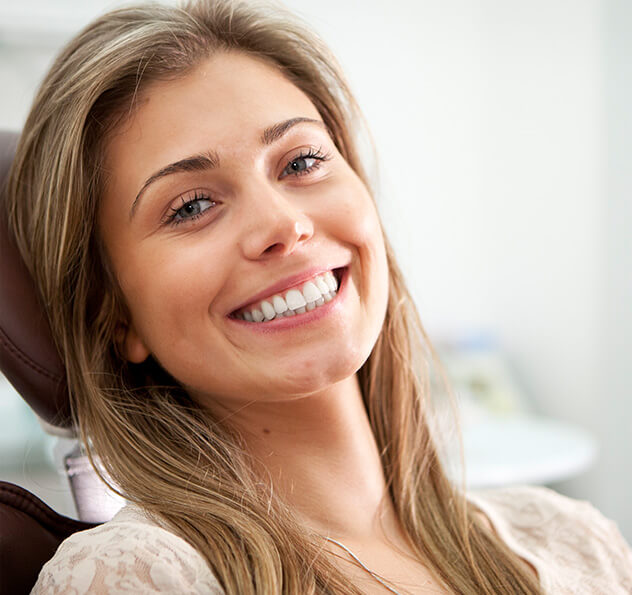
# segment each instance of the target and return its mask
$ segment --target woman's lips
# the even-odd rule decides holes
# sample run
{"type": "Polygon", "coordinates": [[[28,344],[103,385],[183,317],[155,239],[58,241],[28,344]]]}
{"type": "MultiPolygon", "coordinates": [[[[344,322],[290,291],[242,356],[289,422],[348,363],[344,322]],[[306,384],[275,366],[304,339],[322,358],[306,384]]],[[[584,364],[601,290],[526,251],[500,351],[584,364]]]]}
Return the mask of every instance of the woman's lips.
{"type": "Polygon", "coordinates": [[[259,322],[250,321],[231,315],[229,317],[233,322],[242,325],[247,325],[247,328],[265,334],[273,333],[311,323],[327,316],[334,311],[342,307],[346,295],[347,283],[349,271],[349,267],[344,267],[334,270],[338,284],[338,290],[329,301],[320,306],[302,313],[288,316],[283,316],[259,322]]]}
{"type": "Polygon", "coordinates": [[[329,271],[333,272],[339,286],[341,280],[342,272],[348,265],[341,267],[335,267],[330,269],[322,268],[313,268],[287,278],[278,282],[257,294],[247,302],[232,311],[228,316],[233,317],[238,313],[258,306],[262,301],[271,299],[276,295],[282,295],[293,289],[300,290],[304,284],[329,271]]]}

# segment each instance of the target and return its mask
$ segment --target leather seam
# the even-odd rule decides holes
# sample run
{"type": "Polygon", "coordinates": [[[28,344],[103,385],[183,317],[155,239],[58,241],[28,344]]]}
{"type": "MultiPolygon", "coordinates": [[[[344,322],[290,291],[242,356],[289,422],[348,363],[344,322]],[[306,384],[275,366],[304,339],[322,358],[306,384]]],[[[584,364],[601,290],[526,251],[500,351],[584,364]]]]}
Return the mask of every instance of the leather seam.
{"type": "Polygon", "coordinates": [[[0,328],[0,343],[11,353],[32,369],[34,371],[56,382],[60,382],[63,380],[63,376],[51,372],[34,361],[13,343],[8,337],[2,328],[0,328]]]}

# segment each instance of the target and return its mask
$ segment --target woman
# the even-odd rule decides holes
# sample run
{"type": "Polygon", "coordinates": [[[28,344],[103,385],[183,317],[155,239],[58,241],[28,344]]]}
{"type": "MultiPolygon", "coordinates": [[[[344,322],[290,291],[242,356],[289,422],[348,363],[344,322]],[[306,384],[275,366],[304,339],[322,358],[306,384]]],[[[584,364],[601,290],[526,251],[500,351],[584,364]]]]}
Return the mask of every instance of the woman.
{"type": "Polygon", "coordinates": [[[359,111],[335,63],[320,41],[282,12],[226,1],[206,0],[179,9],[155,6],[123,9],[98,19],[70,43],[50,69],[25,126],[9,183],[10,214],[17,241],[42,294],[67,369],[77,429],[90,455],[98,459],[130,504],[108,524],[69,538],[43,570],[33,592],[310,593],[507,593],[576,592],[589,581],[613,594],[631,586],[632,555],[616,529],[593,509],[542,489],[519,488],[466,497],[446,479],[430,430],[423,330],[379,221],[358,147],[359,111]]]}

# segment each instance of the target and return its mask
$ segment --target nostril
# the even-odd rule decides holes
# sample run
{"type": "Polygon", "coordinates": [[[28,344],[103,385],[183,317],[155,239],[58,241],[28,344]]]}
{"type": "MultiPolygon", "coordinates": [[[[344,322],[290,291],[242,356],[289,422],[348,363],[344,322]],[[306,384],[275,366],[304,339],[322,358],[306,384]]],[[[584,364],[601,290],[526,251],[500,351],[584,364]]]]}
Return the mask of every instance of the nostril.
{"type": "Polygon", "coordinates": [[[278,250],[283,248],[283,245],[279,243],[275,243],[264,250],[264,254],[273,253],[278,250]]]}

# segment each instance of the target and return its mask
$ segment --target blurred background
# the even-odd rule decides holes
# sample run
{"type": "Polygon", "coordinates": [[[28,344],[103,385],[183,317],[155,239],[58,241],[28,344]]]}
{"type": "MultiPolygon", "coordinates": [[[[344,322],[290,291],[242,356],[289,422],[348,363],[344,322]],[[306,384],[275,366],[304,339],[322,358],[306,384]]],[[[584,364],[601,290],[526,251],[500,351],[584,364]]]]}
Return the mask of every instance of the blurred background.
{"type": "MultiPolygon", "coordinates": [[[[575,498],[588,500],[617,522],[627,541],[632,542],[632,232],[632,112],[632,4],[626,0],[390,0],[322,0],[286,3],[322,35],[338,55],[372,129],[380,161],[380,210],[428,332],[441,352],[462,407],[468,483],[473,488],[518,483],[541,483],[575,498]]],[[[92,17],[122,3],[99,0],[0,0],[0,129],[20,130],[38,83],[60,46],[92,17]]],[[[64,443],[44,434],[33,415],[0,377],[0,477],[28,487],[62,513],[74,514],[66,485],[56,471],[64,443]]]]}

